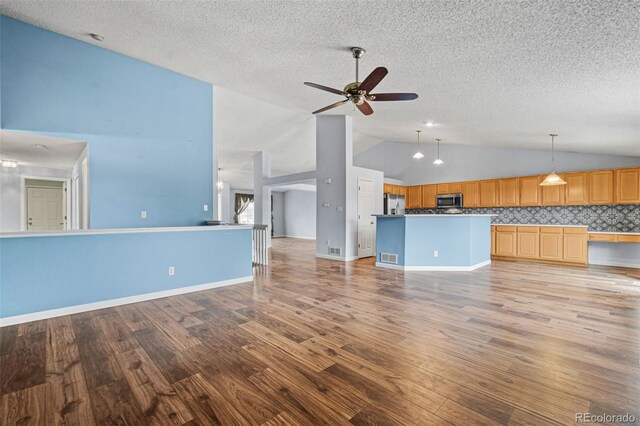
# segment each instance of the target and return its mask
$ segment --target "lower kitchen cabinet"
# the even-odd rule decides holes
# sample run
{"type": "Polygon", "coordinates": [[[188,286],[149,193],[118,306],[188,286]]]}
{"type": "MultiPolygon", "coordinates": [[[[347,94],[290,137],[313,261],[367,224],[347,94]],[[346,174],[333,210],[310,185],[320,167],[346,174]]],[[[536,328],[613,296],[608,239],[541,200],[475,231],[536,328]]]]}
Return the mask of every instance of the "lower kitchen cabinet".
{"type": "Polygon", "coordinates": [[[584,265],[588,264],[588,236],[586,227],[538,226],[523,226],[493,225],[492,230],[492,246],[491,255],[498,258],[511,258],[543,262],[577,264],[584,265]]]}

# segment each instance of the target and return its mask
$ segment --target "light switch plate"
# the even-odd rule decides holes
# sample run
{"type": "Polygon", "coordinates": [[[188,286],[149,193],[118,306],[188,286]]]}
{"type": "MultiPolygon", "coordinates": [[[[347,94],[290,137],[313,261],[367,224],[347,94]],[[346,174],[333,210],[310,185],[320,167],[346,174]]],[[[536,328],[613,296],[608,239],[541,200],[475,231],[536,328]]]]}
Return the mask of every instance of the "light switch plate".
{"type": "Polygon", "coordinates": [[[203,207],[204,211],[208,211],[209,209],[209,207],[206,203],[203,207]]]}
{"type": "Polygon", "coordinates": [[[141,211],[140,216],[141,219],[147,219],[147,211],[141,211]]]}

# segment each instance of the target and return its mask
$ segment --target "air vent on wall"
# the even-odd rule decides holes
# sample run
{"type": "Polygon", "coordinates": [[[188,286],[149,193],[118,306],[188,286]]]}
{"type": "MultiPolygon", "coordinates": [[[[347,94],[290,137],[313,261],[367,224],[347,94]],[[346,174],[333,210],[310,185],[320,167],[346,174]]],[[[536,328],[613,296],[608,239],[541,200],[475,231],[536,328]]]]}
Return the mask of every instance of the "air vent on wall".
{"type": "Polygon", "coordinates": [[[383,263],[397,264],[398,262],[398,256],[397,254],[385,253],[381,253],[381,256],[380,261],[383,263]]]}
{"type": "Polygon", "coordinates": [[[341,248],[335,247],[329,247],[329,254],[332,255],[341,255],[342,253],[341,248]]]}

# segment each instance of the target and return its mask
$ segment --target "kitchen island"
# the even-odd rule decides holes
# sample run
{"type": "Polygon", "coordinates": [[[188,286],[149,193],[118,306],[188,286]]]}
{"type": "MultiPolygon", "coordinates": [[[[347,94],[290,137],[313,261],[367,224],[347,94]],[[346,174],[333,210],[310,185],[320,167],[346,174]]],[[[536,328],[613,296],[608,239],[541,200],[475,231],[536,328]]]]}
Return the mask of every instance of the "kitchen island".
{"type": "Polygon", "coordinates": [[[377,215],[376,242],[376,266],[413,271],[469,271],[491,264],[491,215],[473,214],[430,214],[416,215],[377,215]]]}

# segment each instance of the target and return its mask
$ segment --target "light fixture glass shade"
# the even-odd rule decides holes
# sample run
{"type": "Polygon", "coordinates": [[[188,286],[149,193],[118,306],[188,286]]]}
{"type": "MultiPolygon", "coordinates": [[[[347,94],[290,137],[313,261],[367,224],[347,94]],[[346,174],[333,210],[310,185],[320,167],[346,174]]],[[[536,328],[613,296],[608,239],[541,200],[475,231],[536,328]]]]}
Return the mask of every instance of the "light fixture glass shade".
{"type": "Polygon", "coordinates": [[[565,185],[566,183],[563,179],[554,172],[553,172],[547,176],[540,184],[540,186],[550,186],[565,185]]]}
{"type": "Polygon", "coordinates": [[[414,159],[421,159],[425,156],[419,151],[417,151],[413,156],[414,159]]]}
{"type": "Polygon", "coordinates": [[[221,181],[217,181],[217,186],[218,190],[222,190],[224,186],[224,183],[221,181]]]}
{"type": "Polygon", "coordinates": [[[445,162],[439,158],[438,158],[432,162],[434,163],[432,164],[437,165],[441,165],[445,162]]]}
{"type": "Polygon", "coordinates": [[[1,166],[5,168],[16,168],[18,164],[17,161],[11,160],[2,160],[1,162],[1,166]]]}

